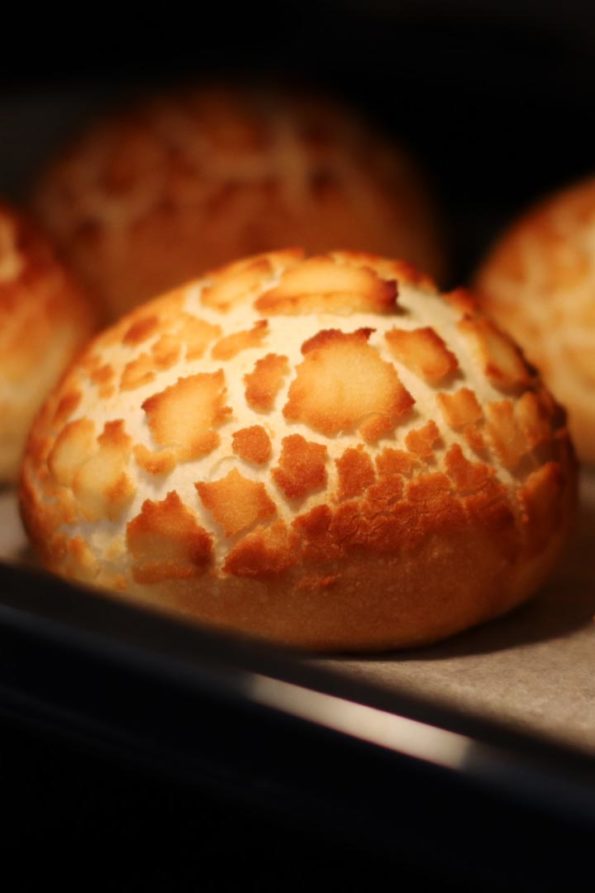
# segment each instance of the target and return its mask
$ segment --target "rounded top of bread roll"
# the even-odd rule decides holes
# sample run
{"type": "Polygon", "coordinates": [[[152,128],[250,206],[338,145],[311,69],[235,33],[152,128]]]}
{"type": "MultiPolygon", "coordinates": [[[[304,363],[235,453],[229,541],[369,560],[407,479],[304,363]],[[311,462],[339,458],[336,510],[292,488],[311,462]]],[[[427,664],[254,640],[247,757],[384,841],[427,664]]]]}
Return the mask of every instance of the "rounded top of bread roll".
{"type": "Polygon", "coordinates": [[[112,319],[133,306],[235,258],[294,244],[318,253],[339,246],[405,257],[438,277],[444,272],[444,254],[435,211],[425,183],[408,155],[359,121],[350,110],[320,98],[269,89],[215,86],[180,90],[132,106],[91,126],[45,173],[32,199],[35,211],[81,279],[106,303],[112,319]]]}
{"type": "Polygon", "coordinates": [[[91,335],[94,322],[92,313],[80,289],[55,257],[45,238],[19,213],[0,201],[0,483],[15,480],[26,437],[35,413],[76,352],[91,335]]]}
{"type": "Polygon", "coordinates": [[[532,594],[552,568],[567,533],[575,496],[575,464],[562,413],[513,343],[481,315],[466,292],[440,295],[431,282],[404,263],[346,251],[306,258],[300,250],[286,250],[239,261],[137,309],[95,339],[42,410],[30,437],[22,480],[22,508],[27,529],[50,570],[227,628],[285,643],[325,649],[367,649],[409,645],[438,639],[509,609],[532,594]]]}
{"type": "Polygon", "coordinates": [[[538,367],[548,386],[568,411],[570,429],[580,457],[589,462],[595,462],[595,176],[555,194],[531,209],[504,234],[483,263],[476,278],[476,288],[485,310],[522,345],[528,356],[538,367]]]}

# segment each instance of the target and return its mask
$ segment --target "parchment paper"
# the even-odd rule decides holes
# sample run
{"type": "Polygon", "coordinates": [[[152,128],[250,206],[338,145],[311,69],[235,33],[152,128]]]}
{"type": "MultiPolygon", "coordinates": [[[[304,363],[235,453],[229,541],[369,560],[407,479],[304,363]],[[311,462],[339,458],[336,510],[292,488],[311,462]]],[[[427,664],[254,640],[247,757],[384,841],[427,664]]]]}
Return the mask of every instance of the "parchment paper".
{"type": "MultiPolygon", "coordinates": [[[[327,659],[317,662],[349,676],[422,696],[552,738],[595,753],[595,473],[581,479],[581,508],[576,532],[563,562],[554,577],[535,600],[506,617],[487,624],[432,647],[359,659],[327,659]]],[[[19,521],[15,495],[5,490],[0,496],[0,559],[22,561],[28,559],[26,539],[19,521]]]]}
{"type": "Polygon", "coordinates": [[[595,474],[583,475],[581,482],[581,506],[577,529],[559,570],[537,598],[509,615],[431,647],[362,659],[329,659],[322,662],[325,666],[357,678],[427,697],[483,717],[495,718],[506,723],[595,753],[595,474]]]}

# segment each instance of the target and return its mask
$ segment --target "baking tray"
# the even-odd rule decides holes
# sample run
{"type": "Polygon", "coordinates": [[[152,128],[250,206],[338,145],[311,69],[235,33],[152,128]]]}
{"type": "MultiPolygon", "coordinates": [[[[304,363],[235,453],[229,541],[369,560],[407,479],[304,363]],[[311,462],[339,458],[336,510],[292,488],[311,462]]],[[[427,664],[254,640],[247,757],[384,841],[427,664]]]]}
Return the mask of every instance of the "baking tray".
{"type": "MultiPolygon", "coordinates": [[[[587,890],[595,821],[595,477],[585,473],[581,482],[581,517],[563,565],[538,598],[509,616],[430,648],[357,659],[285,652],[167,619],[49,578],[27,565],[13,493],[0,496],[0,720],[54,746],[101,754],[113,761],[227,804],[257,804],[276,823],[312,829],[332,851],[361,852],[364,865],[408,866],[456,889],[587,890]]],[[[593,150],[582,129],[595,101],[592,36],[586,4],[487,2],[412,3],[290,2],[280,40],[278,11],[258,3],[231,21],[227,8],[211,12],[198,53],[195,33],[160,19],[159,31],[121,32],[109,53],[54,35],[52,45],[4,55],[0,61],[0,193],[21,198],[39,164],[75,126],[112,101],[179,78],[215,72],[286,76],[342,94],[413,149],[432,174],[451,227],[452,283],[464,280],[499,227],[533,197],[589,170],[593,150]]],[[[344,857],[342,888],[347,890],[350,861],[344,857]]]]}

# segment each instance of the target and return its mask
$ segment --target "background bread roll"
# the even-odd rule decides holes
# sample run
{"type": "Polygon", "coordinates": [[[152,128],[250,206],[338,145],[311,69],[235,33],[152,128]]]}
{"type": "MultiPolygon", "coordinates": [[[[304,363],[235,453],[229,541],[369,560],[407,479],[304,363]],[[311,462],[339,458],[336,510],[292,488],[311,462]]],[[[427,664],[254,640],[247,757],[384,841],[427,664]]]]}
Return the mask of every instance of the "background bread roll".
{"type": "Polygon", "coordinates": [[[27,529],[49,569],[199,618],[205,622],[291,644],[328,649],[365,649],[409,645],[434,640],[506,611],[532,594],[550,572],[567,534],[574,503],[575,465],[562,413],[512,342],[478,313],[465,292],[441,296],[429,281],[404,263],[344,251],[305,259],[300,251],[284,251],[238,262],[143,306],[95,339],[41,412],[29,442],[22,482],[22,506],[27,529]]]}
{"type": "Polygon", "coordinates": [[[580,457],[589,462],[595,462],[595,178],[590,178],[560,192],[537,205],[511,226],[490,253],[477,274],[476,287],[485,310],[523,346],[528,356],[538,367],[548,385],[568,411],[570,428],[580,457]]]}
{"type": "Polygon", "coordinates": [[[107,305],[113,319],[131,307],[214,267],[252,253],[296,244],[313,251],[329,250],[337,245],[405,257],[438,277],[444,272],[444,256],[434,208],[422,178],[404,150],[390,144],[336,104],[311,97],[239,88],[193,88],[141,103],[92,126],[45,173],[33,199],[34,210],[79,275],[107,305]]]}
{"type": "Polygon", "coordinates": [[[76,352],[91,335],[94,321],[92,313],[80,289],[54,256],[49,244],[26,219],[5,204],[0,203],[0,482],[12,481],[17,477],[18,467],[25,440],[34,415],[76,352]]]}

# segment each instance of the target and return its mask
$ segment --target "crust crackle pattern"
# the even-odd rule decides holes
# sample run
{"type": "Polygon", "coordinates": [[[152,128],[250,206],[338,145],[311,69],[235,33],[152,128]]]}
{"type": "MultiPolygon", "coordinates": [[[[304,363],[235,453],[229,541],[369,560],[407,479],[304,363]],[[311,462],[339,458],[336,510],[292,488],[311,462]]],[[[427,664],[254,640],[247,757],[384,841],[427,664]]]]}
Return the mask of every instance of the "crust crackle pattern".
{"type": "Polygon", "coordinates": [[[177,92],[140,103],[91,127],[48,169],[34,195],[33,208],[80,277],[106,305],[114,319],[134,305],[235,258],[292,244],[320,253],[338,245],[403,256],[439,277],[444,273],[443,244],[429,192],[414,164],[400,147],[390,145],[335,103],[307,96],[256,89],[202,87],[177,92]]]}
{"type": "Polygon", "coordinates": [[[568,410],[570,429],[580,457],[595,464],[595,177],[560,192],[537,205],[505,233],[485,261],[477,276],[477,290],[485,309],[521,344],[540,371],[549,387],[568,410]]]}
{"type": "Polygon", "coordinates": [[[380,648],[434,640],[507,610],[533,593],[548,573],[564,541],[573,507],[575,468],[564,416],[513,343],[480,315],[467,292],[439,295],[432,282],[404,263],[349,251],[307,258],[299,250],[249,257],[139,308],[97,338],[45,407],[31,435],[22,481],[22,505],[27,528],[50,569],[215,623],[291,644],[338,649],[380,648]]]}

